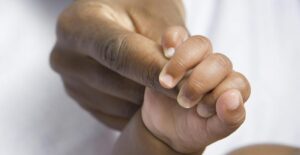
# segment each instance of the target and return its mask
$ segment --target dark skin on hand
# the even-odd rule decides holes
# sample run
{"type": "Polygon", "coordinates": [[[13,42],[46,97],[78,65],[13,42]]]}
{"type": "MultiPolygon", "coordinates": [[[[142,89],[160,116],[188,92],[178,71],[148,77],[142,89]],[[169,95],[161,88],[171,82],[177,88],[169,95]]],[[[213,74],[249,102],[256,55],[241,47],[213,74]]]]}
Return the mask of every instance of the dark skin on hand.
{"type": "Polygon", "coordinates": [[[129,0],[117,1],[77,0],[62,13],[58,21],[57,32],[57,41],[51,55],[51,65],[54,70],[59,73],[64,83],[67,92],[74,99],[84,108],[97,118],[101,122],[114,129],[121,130],[127,125],[126,129],[122,133],[121,137],[116,146],[113,154],[120,155],[131,154],[162,154],[168,155],[182,154],[175,151],[152,135],[143,125],[140,113],[136,113],[140,107],[143,100],[145,86],[157,89],[171,96],[175,97],[175,92],[165,90],[160,85],[158,81],[158,76],[160,71],[167,60],[163,56],[159,42],[162,34],[167,27],[174,25],[184,25],[183,14],[183,7],[181,1],[166,0],[162,2],[158,0],[129,0]],[[138,144],[133,147],[133,145],[126,146],[129,144],[138,144]],[[135,113],[137,115],[132,118],[135,113]],[[164,14],[163,19],[161,14],[164,14]],[[131,120],[130,124],[127,123],[131,120]]]}
{"type": "MultiPolygon", "coordinates": [[[[54,70],[58,72],[63,80],[67,91],[81,106],[89,111],[102,122],[113,128],[121,130],[140,106],[143,100],[145,86],[158,91],[170,97],[181,101],[177,94],[190,94],[198,101],[202,95],[202,100],[210,106],[214,104],[218,96],[226,89],[230,88],[239,90],[245,101],[249,98],[250,88],[247,79],[241,74],[232,70],[231,61],[224,55],[212,52],[211,42],[203,36],[193,36],[180,46],[174,56],[167,65],[168,60],[163,54],[162,47],[177,46],[179,40],[183,40],[189,34],[185,29],[183,6],[181,0],[116,0],[112,1],[88,0],[76,1],[62,13],[58,21],[57,32],[57,41],[51,56],[51,64],[54,70]],[[171,87],[165,85],[159,78],[162,71],[175,77],[171,87]],[[194,73],[187,77],[183,77],[187,71],[196,66],[198,67],[194,73]],[[206,64],[212,67],[208,68],[197,64],[206,56],[206,64]],[[214,70],[207,76],[200,76],[206,69],[214,70]],[[223,84],[215,90],[210,90],[223,80],[223,84]],[[168,32],[177,32],[178,36],[168,32]],[[162,43],[162,35],[166,41],[162,43]]],[[[195,106],[195,102],[187,104],[189,108],[195,106]]]]}
{"type": "Polygon", "coordinates": [[[57,41],[51,55],[51,66],[62,77],[67,93],[82,106],[99,120],[108,126],[121,131],[141,105],[143,98],[145,86],[148,86],[175,98],[177,89],[167,90],[161,87],[158,80],[158,76],[162,68],[167,61],[162,54],[162,49],[160,43],[162,33],[169,27],[175,25],[184,26],[184,14],[182,2],[179,0],[166,0],[162,1],[158,0],[76,0],[69,7],[65,9],[58,19],[57,32],[57,41]]]}
{"type": "MultiPolygon", "coordinates": [[[[51,67],[61,76],[67,92],[74,99],[101,122],[114,129],[123,130],[122,135],[119,140],[114,151],[115,154],[181,154],[173,149],[153,135],[143,124],[141,117],[140,107],[143,102],[145,87],[155,90],[175,100],[179,92],[183,92],[182,83],[187,83],[194,84],[188,81],[200,82],[195,76],[190,78],[182,77],[187,69],[191,69],[196,61],[191,64],[187,58],[181,62],[177,62],[175,58],[180,58],[183,56],[177,53],[171,61],[171,65],[166,67],[168,60],[163,54],[163,47],[176,46],[178,37],[168,33],[170,27],[181,27],[181,31],[177,29],[180,36],[185,29],[184,14],[182,0],[76,0],[67,8],[63,11],[58,20],[57,29],[57,41],[51,54],[51,67]],[[166,86],[159,80],[159,76],[162,70],[173,75],[177,82],[171,87],[166,86]],[[171,69],[182,64],[183,67],[180,73],[171,69]],[[170,41],[162,42],[162,34],[170,41]],[[138,144],[132,148],[133,143],[138,144]]],[[[241,86],[232,88],[239,90],[243,98],[243,103],[248,99],[250,92],[249,84],[243,75],[232,70],[229,67],[227,81],[238,81],[241,86]]],[[[202,98],[209,105],[213,105],[216,101],[216,97],[222,93],[223,88],[229,89],[228,83],[209,93],[208,89],[201,92],[207,94],[202,98]]],[[[200,44],[207,48],[207,53],[211,53],[211,45],[208,39],[202,36],[190,37],[188,42],[200,44]]],[[[212,54],[212,57],[222,61],[228,59],[221,54],[212,54]]],[[[197,96],[201,95],[194,90],[185,86],[186,91],[197,96]]],[[[196,154],[201,154],[203,150],[199,150],[196,154]]],[[[232,82],[231,86],[236,85],[232,82]]],[[[189,47],[187,42],[185,46],[189,47]]]]}

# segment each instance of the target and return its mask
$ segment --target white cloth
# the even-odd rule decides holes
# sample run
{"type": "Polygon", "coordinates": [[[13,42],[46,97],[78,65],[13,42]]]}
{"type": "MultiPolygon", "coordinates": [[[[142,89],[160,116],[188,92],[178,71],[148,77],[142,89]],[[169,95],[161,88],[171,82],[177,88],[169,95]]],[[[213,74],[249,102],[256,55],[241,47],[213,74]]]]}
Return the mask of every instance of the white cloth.
{"type": "Polygon", "coordinates": [[[232,1],[210,0],[186,0],[188,26],[192,34],[200,34],[205,35],[211,39],[215,51],[224,53],[231,58],[235,69],[245,74],[252,86],[252,94],[250,99],[247,103],[247,118],[243,126],[232,135],[227,138],[208,147],[206,155],[219,155],[224,154],[235,148],[256,143],[276,143],[290,145],[300,147],[300,118],[298,114],[300,110],[300,100],[299,96],[300,82],[300,4],[300,0],[246,0],[232,1]]]}
{"type": "MultiPolygon", "coordinates": [[[[60,0],[26,0],[0,1],[0,122],[0,155],[54,155],[108,155],[112,145],[116,137],[116,133],[109,131],[78,106],[65,93],[59,77],[49,68],[48,57],[55,40],[55,19],[66,4],[60,0]]],[[[256,143],[281,143],[300,147],[300,120],[296,113],[300,110],[300,99],[298,98],[300,85],[300,64],[298,60],[300,56],[300,2],[296,0],[256,0],[248,1],[244,0],[236,1],[206,0],[185,0],[187,11],[188,26],[192,34],[200,34],[208,36],[212,40],[215,51],[224,53],[232,59],[235,69],[245,74],[252,84],[252,95],[247,105],[247,119],[243,126],[231,136],[208,147],[206,155],[220,155],[238,147],[256,143]]]]}

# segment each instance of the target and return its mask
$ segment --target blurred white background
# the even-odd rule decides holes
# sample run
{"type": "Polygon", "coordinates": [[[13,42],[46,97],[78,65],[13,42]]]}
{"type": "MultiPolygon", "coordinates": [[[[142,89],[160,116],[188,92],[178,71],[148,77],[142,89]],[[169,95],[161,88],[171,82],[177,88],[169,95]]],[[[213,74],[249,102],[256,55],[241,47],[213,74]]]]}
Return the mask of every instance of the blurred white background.
{"type": "Polygon", "coordinates": [[[52,47],[55,41],[55,28],[56,18],[60,11],[72,0],[16,0],[8,1],[0,0],[0,123],[0,155],[97,155],[106,155],[110,149],[115,138],[114,133],[110,132],[83,110],[71,99],[66,94],[59,77],[50,69],[49,62],[49,55],[52,47]]]}
{"type": "MultiPolygon", "coordinates": [[[[59,12],[72,0],[14,0],[8,1],[0,0],[0,134],[0,155],[83,155],[107,155],[117,135],[100,124],[66,95],[59,77],[49,67],[49,55],[55,40],[55,22],[59,12]]],[[[186,0],[187,16],[187,22],[192,34],[200,34],[208,36],[212,40],[215,51],[224,53],[232,59],[235,69],[245,74],[249,79],[252,85],[252,96],[247,105],[248,114],[246,122],[238,131],[228,138],[212,145],[207,150],[206,155],[221,155],[235,148],[256,143],[278,143],[300,147],[300,118],[298,114],[300,110],[300,100],[299,96],[300,82],[300,0],[248,0],[234,1],[206,0],[186,0]]]]}
{"type": "Polygon", "coordinates": [[[263,143],[281,144],[300,147],[300,118],[298,114],[300,111],[300,43],[300,0],[250,0],[229,1],[213,0],[185,0],[186,4],[188,21],[188,27],[192,34],[202,34],[210,38],[214,47],[214,51],[221,52],[228,56],[232,60],[235,70],[242,72],[250,81],[252,88],[252,94],[249,101],[246,103],[247,117],[245,122],[240,129],[231,136],[212,145],[206,150],[206,154],[211,155],[221,155],[235,148],[252,144],[263,143]]]}

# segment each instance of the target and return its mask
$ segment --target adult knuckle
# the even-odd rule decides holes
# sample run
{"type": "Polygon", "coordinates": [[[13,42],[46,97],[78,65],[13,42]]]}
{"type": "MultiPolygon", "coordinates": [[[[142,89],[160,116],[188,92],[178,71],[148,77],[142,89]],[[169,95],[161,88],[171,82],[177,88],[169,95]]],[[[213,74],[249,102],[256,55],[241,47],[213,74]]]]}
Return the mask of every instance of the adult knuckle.
{"type": "Polygon", "coordinates": [[[96,45],[97,50],[100,55],[99,57],[103,59],[103,60],[109,68],[112,68],[116,70],[116,71],[125,72],[124,70],[126,65],[128,62],[128,58],[129,56],[127,51],[128,45],[127,36],[129,35],[123,34],[119,35],[116,35],[109,38],[108,38],[102,42],[98,43],[98,42],[95,43],[96,45]]]}
{"type": "Polygon", "coordinates": [[[159,81],[158,79],[160,72],[159,67],[157,65],[157,60],[154,59],[150,61],[147,65],[143,72],[141,77],[143,82],[147,83],[148,86],[155,89],[160,85],[158,81],[159,81]]]}
{"type": "Polygon", "coordinates": [[[78,35],[82,35],[80,29],[87,29],[92,27],[88,25],[89,21],[93,20],[99,11],[99,8],[98,10],[94,7],[92,7],[96,5],[94,4],[92,5],[87,2],[76,1],[71,4],[62,11],[58,17],[56,28],[57,39],[61,41],[63,43],[73,47],[75,42],[79,41],[78,35]]]}
{"type": "Polygon", "coordinates": [[[66,30],[66,28],[68,24],[67,20],[69,19],[66,17],[69,17],[65,14],[67,14],[67,10],[64,10],[58,17],[58,18],[56,26],[57,35],[58,39],[62,36],[63,36],[62,33],[63,35],[66,30]]]}
{"type": "Polygon", "coordinates": [[[57,39],[62,41],[65,40],[70,37],[70,32],[74,26],[76,12],[77,12],[74,6],[74,4],[69,5],[66,9],[62,11],[58,17],[57,23],[56,26],[57,39]]]}

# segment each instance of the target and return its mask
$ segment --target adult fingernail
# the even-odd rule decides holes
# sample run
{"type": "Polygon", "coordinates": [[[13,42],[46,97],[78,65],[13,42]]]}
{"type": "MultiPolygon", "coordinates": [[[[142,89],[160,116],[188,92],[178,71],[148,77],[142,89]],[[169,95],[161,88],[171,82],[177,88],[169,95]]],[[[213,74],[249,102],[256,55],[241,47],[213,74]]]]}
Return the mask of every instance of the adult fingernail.
{"type": "Polygon", "coordinates": [[[159,81],[165,86],[163,87],[172,88],[173,88],[174,79],[173,78],[171,75],[163,73],[161,73],[159,77],[159,81]]]}
{"type": "Polygon", "coordinates": [[[164,48],[164,54],[166,58],[170,58],[174,56],[175,52],[175,48],[171,48],[173,47],[169,48],[164,48]]]}
{"type": "Polygon", "coordinates": [[[238,108],[240,104],[241,102],[242,104],[242,97],[240,92],[239,91],[235,91],[231,93],[230,96],[230,97],[226,102],[227,109],[232,111],[238,109],[238,108]]]}
{"type": "Polygon", "coordinates": [[[204,118],[208,118],[214,115],[215,112],[214,109],[205,104],[201,103],[200,102],[197,106],[196,112],[197,110],[198,115],[204,118]]]}

